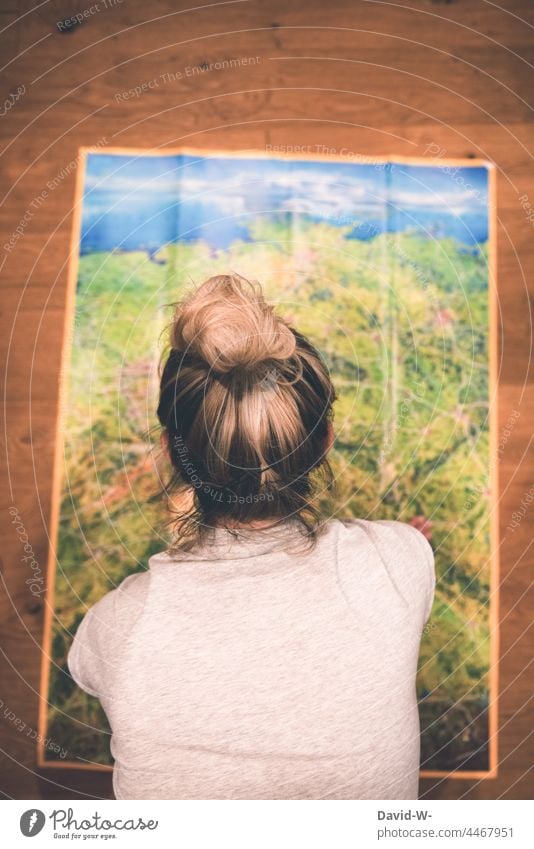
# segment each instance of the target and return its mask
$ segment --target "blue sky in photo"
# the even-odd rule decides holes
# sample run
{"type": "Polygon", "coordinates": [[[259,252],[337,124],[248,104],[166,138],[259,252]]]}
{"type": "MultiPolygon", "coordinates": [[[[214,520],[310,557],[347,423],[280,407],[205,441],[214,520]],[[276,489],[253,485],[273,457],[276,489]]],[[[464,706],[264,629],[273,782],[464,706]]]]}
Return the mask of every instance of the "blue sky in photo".
{"type": "Polygon", "coordinates": [[[167,242],[204,240],[213,248],[226,248],[235,239],[250,240],[249,224],[259,217],[286,220],[301,218],[349,228],[347,238],[368,239],[382,232],[416,231],[430,238],[451,237],[466,245],[476,246],[488,239],[488,170],[484,166],[456,167],[380,163],[376,165],[345,161],[321,161],[290,159],[179,155],[145,156],[99,153],[90,153],[87,157],[82,220],[81,251],[121,249],[155,251],[167,242]]]}

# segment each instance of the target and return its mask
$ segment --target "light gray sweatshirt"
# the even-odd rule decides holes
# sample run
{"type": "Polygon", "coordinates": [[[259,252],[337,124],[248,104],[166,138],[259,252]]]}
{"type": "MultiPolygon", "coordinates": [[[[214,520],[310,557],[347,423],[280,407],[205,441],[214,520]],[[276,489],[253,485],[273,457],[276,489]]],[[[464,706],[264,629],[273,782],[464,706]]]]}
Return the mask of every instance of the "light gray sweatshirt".
{"type": "Polygon", "coordinates": [[[311,552],[302,552],[299,527],[291,520],[273,530],[241,530],[237,538],[225,529],[214,530],[205,545],[178,557],[163,552],[149,558],[149,569],[130,576],[89,610],[79,627],[67,660],[72,676],[81,688],[100,699],[112,728],[111,751],[115,761],[113,783],[117,799],[417,799],[420,744],[415,681],[421,633],[431,610],[435,583],[434,558],[430,544],[418,530],[401,522],[356,520],[348,524],[331,519],[311,552]]]}

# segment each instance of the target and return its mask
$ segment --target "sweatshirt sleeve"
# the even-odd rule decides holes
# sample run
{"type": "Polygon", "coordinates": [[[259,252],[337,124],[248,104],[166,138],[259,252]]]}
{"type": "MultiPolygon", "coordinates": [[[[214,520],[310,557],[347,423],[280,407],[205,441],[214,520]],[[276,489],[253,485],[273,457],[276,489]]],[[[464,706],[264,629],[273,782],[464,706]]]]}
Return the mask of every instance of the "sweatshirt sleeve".
{"type": "Polygon", "coordinates": [[[435,559],[434,552],[429,542],[422,532],[411,525],[407,524],[408,532],[412,535],[415,545],[418,546],[421,562],[421,581],[424,594],[423,617],[423,624],[426,624],[430,616],[433,604],[436,583],[435,566],[435,559]]]}
{"type": "Polygon", "coordinates": [[[409,606],[420,614],[421,628],[427,623],[433,604],[436,580],[435,571],[435,559],[433,549],[423,533],[413,526],[403,522],[387,520],[377,520],[374,524],[381,525],[389,536],[390,555],[391,561],[397,564],[397,578],[398,588],[409,606]]]}
{"type": "Polygon", "coordinates": [[[91,695],[99,698],[109,694],[114,675],[120,661],[120,654],[137,620],[143,611],[149,584],[150,572],[141,572],[129,576],[114,590],[108,593],[87,611],[77,630],[67,658],[67,663],[71,676],[80,688],[91,695]]]}

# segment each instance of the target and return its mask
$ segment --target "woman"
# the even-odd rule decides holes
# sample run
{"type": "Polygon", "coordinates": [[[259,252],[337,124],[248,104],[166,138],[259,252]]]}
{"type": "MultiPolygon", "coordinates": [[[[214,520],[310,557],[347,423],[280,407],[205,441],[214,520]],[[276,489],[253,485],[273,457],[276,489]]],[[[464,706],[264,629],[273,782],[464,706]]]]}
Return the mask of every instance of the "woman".
{"type": "Polygon", "coordinates": [[[330,476],[326,456],[333,440],[331,420],[334,392],[326,366],[312,345],[267,305],[259,288],[236,275],[212,277],[177,308],[171,331],[171,349],[162,371],[158,415],[173,476],[169,489],[190,492],[190,506],[178,516],[176,540],[170,549],[149,558],[149,570],[131,575],[89,610],[79,628],[67,661],[74,679],[85,691],[99,698],[112,726],[113,786],[118,799],[417,799],[420,743],[415,681],[420,639],[431,608],[435,582],[433,552],[424,535],[413,526],[395,521],[321,521],[312,501],[321,480],[330,476]]]}

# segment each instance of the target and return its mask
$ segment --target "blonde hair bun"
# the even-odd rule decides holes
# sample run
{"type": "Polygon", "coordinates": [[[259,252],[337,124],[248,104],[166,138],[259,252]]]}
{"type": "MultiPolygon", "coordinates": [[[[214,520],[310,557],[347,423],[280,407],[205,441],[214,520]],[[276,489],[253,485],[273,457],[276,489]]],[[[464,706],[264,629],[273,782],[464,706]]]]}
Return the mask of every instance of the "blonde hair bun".
{"type": "Polygon", "coordinates": [[[170,342],[177,351],[193,355],[204,361],[210,370],[217,374],[226,374],[234,370],[253,372],[266,363],[286,361],[294,355],[296,347],[295,336],[287,324],[264,299],[260,285],[234,274],[211,277],[178,306],[170,342]]]}

